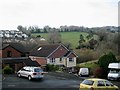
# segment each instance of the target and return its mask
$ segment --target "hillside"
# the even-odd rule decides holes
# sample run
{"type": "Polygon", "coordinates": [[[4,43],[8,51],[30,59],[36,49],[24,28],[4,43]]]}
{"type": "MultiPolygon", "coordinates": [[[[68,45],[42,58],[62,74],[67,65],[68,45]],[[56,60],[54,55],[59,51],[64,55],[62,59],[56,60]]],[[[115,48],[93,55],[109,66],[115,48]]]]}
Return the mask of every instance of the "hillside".
{"type": "MultiPolygon", "coordinates": [[[[84,37],[87,42],[86,35],[87,37],[88,33],[82,32],[60,32],[62,40],[62,43],[71,43],[71,46],[74,50],[78,45],[78,43],[80,36],[81,33],[84,37]]],[[[35,33],[37,34],[32,34],[32,36],[37,37],[35,36],[39,35],[44,38],[47,39],[48,35],[48,33],[35,33]]],[[[95,36],[94,34],[94,38],[97,38],[96,34],[95,36]]]]}

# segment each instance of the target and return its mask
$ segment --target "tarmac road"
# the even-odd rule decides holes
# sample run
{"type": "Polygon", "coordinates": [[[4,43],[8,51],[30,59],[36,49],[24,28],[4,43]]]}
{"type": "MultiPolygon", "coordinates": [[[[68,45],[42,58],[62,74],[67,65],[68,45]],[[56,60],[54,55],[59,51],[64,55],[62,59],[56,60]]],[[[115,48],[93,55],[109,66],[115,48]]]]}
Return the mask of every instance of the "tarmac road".
{"type": "MultiPolygon", "coordinates": [[[[36,80],[30,81],[26,78],[20,78],[15,75],[9,75],[5,76],[5,78],[2,83],[2,86],[3,90],[17,90],[15,89],[24,90],[22,89],[28,90],[26,89],[31,90],[37,90],[35,89],[42,90],[49,90],[47,89],[52,90],[50,89],[57,90],[79,90],[79,84],[85,79],[83,76],[83,78],[76,76],[72,74],[64,73],[60,73],[50,72],[47,74],[45,74],[45,76],[43,80],[36,80]]],[[[120,81],[111,81],[112,83],[116,85],[120,88],[120,81]]]]}

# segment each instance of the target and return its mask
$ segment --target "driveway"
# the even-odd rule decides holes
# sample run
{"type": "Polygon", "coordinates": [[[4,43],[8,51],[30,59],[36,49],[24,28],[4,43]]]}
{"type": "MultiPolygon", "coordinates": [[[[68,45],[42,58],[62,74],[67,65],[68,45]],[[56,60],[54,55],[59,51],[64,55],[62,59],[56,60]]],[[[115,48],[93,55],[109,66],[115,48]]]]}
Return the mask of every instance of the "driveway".
{"type": "MultiPolygon", "coordinates": [[[[34,90],[38,89],[41,90],[39,89],[44,90],[42,89],[46,90],[52,88],[50,89],[60,90],[58,89],[63,90],[79,90],[79,84],[86,78],[82,77],[83,78],[73,75],[74,74],[62,73],[50,72],[47,74],[45,74],[45,76],[43,80],[36,80],[30,81],[26,78],[19,78],[15,75],[11,75],[5,76],[5,79],[4,79],[2,84],[3,88],[3,90],[9,89],[14,90],[18,89],[22,90],[25,89],[25,90],[27,89],[32,90],[30,89],[34,90]]],[[[112,83],[120,87],[120,82],[118,81],[112,81],[112,83]]]]}
{"type": "Polygon", "coordinates": [[[46,73],[44,79],[39,81],[40,80],[36,80],[30,81],[26,78],[19,78],[15,75],[13,75],[5,76],[5,80],[3,80],[2,87],[3,85],[3,90],[5,89],[12,88],[12,89],[15,88],[13,89],[19,88],[23,89],[24,87],[24,89],[28,88],[39,89],[37,88],[41,89],[45,89],[50,88],[58,90],[59,89],[63,89],[67,90],[65,89],[71,89],[69,88],[76,90],[80,89],[79,88],[79,84],[82,82],[82,78],[81,81],[79,78],[77,81],[77,77],[73,75],[61,73],[53,73],[51,72],[47,74],[46,73]]]}

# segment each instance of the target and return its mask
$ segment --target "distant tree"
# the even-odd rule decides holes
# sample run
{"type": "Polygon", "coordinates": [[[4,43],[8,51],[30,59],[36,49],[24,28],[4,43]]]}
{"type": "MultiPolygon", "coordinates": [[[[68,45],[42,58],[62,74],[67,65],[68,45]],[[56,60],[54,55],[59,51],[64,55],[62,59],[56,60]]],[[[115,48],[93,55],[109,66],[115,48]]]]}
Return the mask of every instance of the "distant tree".
{"type": "Polygon", "coordinates": [[[99,41],[101,42],[102,41],[106,41],[107,39],[107,37],[109,34],[110,33],[104,30],[100,30],[102,31],[98,31],[97,34],[99,37],[99,41]]]}
{"type": "Polygon", "coordinates": [[[77,49],[84,48],[86,46],[83,44],[85,41],[84,37],[81,33],[80,36],[80,38],[78,47],[77,48],[77,49]]]}
{"type": "Polygon", "coordinates": [[[94,49],[95,47],[98,43],[98,41],[94,39],[92,39],[89,41],[89,45],[90,49],[94,49]]]}
{"type": "Polygon", "coordinates": [[[20,25],[16,27],[18,28],[17,29],[20,31],[21,31],[30,37],[31,35],[31,33],[28,29],[27,31],[27,27],[22,27],[24,26],[20,25]]]}
{"type": "Polygon", "coordinates": [[[39,27],[36,25],[34,26],[30,26],[28,27],[28,31],[30,31],[32,33],[40,33],[41,32],[39,27]]]}
{"type": "Polygon", "coordinates": [[[81,33],[80,35],[80,40],[85,41],[84,38],[84,37],[81,33]]]}
{"type": "Polygon", "coordinates": [[[92,38],[93,38],[93,32],[91,31],[89,31],[89,33],[86,37],[88,40],[92,38]]]}
{"type": "Polygon", "coordinates": [[[59,43],[61,43],[61,37],[60,33],[56,30],[52,29],[53,30],[49,31],[48,38],[48,42],[52,44],[59,43]]]}
{"type": "Polygon", "coordinates": [[[40,38],[41,36],[42,35],[38,35],[36,36],[40,38]]]}
{"type": "Polygon", "coordinates": [[[43,31],[44,29],[44,33],[46,33],[50,31],[51,27],[47,25],[45,27],[44,25],[43,31]]]}
{"type": "Polygon", "coordinates": [[[17,26],[17,29],[20,31],[22,31],[24,27],[22,25],[18,25],[20,26],[17,26]]]}
{"type": "Polygon", "coordinates": [[[68,48],[66,49],[71,49],[71,45],[72,46],[70,42],[65,42],[64,45],[68,48]]]}

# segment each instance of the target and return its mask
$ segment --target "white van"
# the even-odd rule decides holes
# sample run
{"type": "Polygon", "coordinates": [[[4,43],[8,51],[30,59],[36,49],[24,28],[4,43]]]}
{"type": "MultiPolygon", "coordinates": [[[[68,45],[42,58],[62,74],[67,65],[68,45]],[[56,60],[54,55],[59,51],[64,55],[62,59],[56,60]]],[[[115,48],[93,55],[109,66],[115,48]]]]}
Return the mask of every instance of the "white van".
{"type": "Polygon", "coordinates": [[[108,67],[110,70],[107,77],[109,80],[120,80],[120,63],[110,63],[108,67]]]}
{"type": "Polygon", "coordinates": [[[79,71],[78,75],[83,76],[89,76],[89,69],[87,68],[80,68],[79,71]]]}

